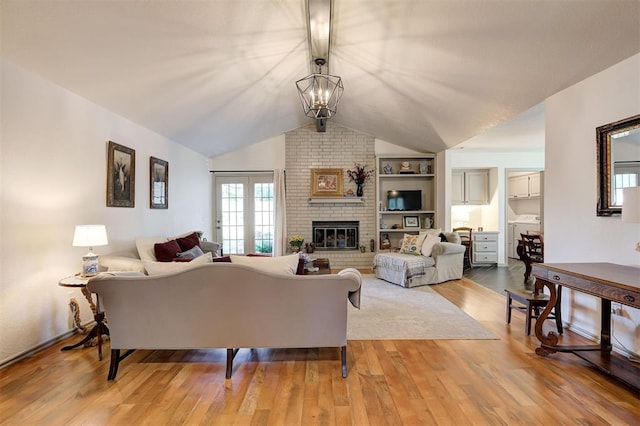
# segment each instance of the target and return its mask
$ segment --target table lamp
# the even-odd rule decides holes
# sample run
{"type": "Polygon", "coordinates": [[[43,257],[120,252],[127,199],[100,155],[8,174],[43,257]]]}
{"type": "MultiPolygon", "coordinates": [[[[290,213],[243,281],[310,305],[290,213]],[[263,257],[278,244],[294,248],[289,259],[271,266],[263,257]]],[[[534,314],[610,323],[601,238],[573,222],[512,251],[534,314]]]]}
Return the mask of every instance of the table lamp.
{"type": "MultiPolygon", "coordinates": [[[[640,187],[628,187],[623,189],[622,221],[632,223],[640,223],[640,187]]],[[[636,244],[635,250],[640,252],[640,240],[636,244]]]]}
{"type": "Polygon", "coordinates": [[[95,276],[98,271],[98,255],[93,252],[93,247],[107,245],[108,243],[106,229],[105,225],[79,225],[75,227],[72,246],[77,247],[89,247],[89,252],[82,257],[82,276],[85,277],[95,276]]]}

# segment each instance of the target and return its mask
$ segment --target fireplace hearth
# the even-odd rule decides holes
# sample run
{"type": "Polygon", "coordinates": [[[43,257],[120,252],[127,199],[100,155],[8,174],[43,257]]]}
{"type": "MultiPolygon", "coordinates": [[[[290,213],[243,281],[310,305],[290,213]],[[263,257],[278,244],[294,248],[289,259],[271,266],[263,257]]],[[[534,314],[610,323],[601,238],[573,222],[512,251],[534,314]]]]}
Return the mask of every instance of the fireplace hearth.
{"type": "Polygon", "coordinates": [[[312,221],[312,230],[313,240],[316,250],[357,250],[359,246],[359,221],[312,221]]]}

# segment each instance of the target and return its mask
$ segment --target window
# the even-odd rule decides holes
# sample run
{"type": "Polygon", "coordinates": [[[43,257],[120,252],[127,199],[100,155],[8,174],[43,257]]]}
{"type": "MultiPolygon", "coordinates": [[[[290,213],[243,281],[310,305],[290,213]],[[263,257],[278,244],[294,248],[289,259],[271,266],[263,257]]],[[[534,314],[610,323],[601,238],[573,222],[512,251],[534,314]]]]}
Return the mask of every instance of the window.
{"type": "Polygon", "coordinates": [[[617,167],[613,177],[612,188],[612,204],[620,207],[623,203],[623,188],[638,186],[638,172],[632,170],[633,168],[617,167]]]}

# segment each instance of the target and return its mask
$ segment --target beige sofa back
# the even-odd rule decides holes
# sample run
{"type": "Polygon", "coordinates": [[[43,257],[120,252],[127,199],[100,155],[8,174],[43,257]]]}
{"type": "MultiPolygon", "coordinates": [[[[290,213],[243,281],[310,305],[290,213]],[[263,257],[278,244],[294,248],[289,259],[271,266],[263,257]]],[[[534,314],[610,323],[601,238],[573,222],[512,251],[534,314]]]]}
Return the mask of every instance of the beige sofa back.
{"type": "Polygon", "coordinates": [[[361,277],[356,270],[346,270],[334,275],[292,276],[269,274],[246,266],[229,263],[215,263],[198,266],[175,274],[157,276],[112,276],[103,273],[88,282],[89,290],[99,295],[101,307],[105,312],[110,332],[112,350],[130,349],[250,348],[327,347],[346,347],[348,297],[359,296],[361,277]]]}

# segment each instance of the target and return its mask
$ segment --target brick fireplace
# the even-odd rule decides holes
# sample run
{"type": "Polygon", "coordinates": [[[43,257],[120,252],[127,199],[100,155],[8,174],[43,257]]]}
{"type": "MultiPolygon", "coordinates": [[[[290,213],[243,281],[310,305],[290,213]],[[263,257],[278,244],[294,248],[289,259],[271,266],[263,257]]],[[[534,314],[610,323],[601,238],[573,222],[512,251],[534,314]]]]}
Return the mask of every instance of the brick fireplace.
{"type": "Polygon", "coordinates": [[[333,270],[351,267],[370,270],[374,253],[370,252],[370,240],[375,238],[375,213],[375,177],[368,181],[364,188],[364,202],[359,203],[331,202],[310,202],[311,176],[310,168],[342,168],[345,172],[343,184],[346,192],[349,188],[355,192],[357,186],[346,177],[346,170],[353,168],[355,162],[375,168],[375,141],[373,136],[336,125],[328,120],[326,133],[317,133],[314,123],[285,133],[285,158],[287,202],[287,230],[289,235],[300,234],[305,238],[305,244],[314,240],[313,222],[358,222],[358,243],[348,249],[341,247],[325,247],[310,255],[316,258],[329,258],[333,270]],[[361,245],[365,245],[365,254],[358,249],[361,245]]]}

